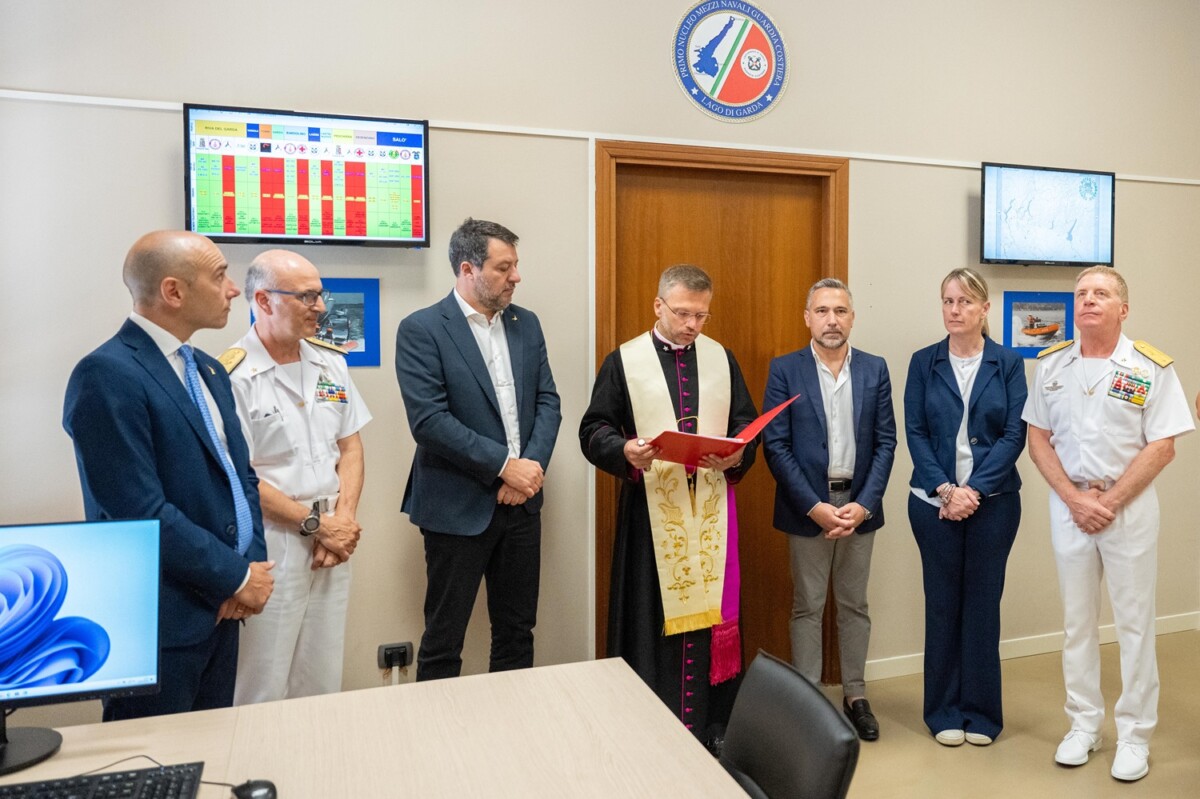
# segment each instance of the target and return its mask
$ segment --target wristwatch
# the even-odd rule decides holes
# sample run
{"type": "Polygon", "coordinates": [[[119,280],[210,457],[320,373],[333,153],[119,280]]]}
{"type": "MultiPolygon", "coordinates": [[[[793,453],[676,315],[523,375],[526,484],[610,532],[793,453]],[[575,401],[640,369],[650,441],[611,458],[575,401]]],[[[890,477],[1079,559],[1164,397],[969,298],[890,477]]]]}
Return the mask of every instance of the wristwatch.
{"type": "Polygon", "coordinates": [[[314,502],[309,515],[302,520],[299,525],[299,533],[303,536],[310,536],[318,531],[320,524],[319,502],[314,502]]]}
{"type": "Polygon", "coordinates": [[[873,517],[873,513],[868,509],[864,505],[864,516],[863,521],[870,521],[873,517]]]}

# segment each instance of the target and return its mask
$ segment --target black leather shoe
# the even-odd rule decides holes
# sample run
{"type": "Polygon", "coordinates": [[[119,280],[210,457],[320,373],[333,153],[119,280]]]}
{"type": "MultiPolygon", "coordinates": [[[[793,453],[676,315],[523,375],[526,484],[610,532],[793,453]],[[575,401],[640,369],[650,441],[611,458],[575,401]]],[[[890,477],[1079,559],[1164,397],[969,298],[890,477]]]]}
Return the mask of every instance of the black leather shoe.
{"type": "Polygon", "coordinates": [[[844,698],[843,703],[843,711],[855,728],[860,739],[867,741],[876,741],[879,737],[879,725],[866,699],[858,699],[851,704],[844,698]]]}

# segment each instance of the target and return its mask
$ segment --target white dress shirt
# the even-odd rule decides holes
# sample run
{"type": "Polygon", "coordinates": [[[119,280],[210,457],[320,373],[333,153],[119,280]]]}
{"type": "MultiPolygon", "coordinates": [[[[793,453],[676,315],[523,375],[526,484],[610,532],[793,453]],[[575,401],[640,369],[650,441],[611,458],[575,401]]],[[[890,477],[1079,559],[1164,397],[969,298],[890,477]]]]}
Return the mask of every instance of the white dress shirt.
{"type": "MultiPolygon", "coordinates": [[[[175,372],[186,390],[187,386],[185,376],[186,365],[179,351],[180,347],[187,342],[181,342],[174,334],[135,312],[131,312],[129,319],[139,326],[153,340],[175,372]]],[[[219,439],[227,457],[229,457],[228,444],[224,428],[224,420],[203,378],[199,382],[219,439]]]]}
{"type": "MultiPolygon", "coordinates": [[[[131,312],[129,319],[139,326],[153,341],[163,354],[187,391],[185,373],[186,365],[178,350],[186,342],[182,342],[172,333],[136,312],[131,312]]],[[[224,419],[205,381],[201,378],[199,383],[226,458],[232,462],[224,427],[224,419]]],[[[251,573],[248,567],[246,575],[235,593],[240,592],[249,581],[251,573]]]]}
{"type": "Polygon", "coordinates": [[[495,312],[490,320],[483,314],[472,308],[458,292],[457,287],[453,293],[466,319],[486,364],[491,382],[496,393],[507,442],[509,459],[520,457],[520,432],[516,393],[509,348],[502,320],[503,311],[495,312]]]}
{"type": "Polygon", "coordinates": [[[842,368],[836,378],[819,356],[816,347],[810,344],[817,370],[826,422],[829,459],[827,477],[831,480],[851,479],[854,473],[856,452],[851,375],[852,349],[848,348],[842,368]]]}

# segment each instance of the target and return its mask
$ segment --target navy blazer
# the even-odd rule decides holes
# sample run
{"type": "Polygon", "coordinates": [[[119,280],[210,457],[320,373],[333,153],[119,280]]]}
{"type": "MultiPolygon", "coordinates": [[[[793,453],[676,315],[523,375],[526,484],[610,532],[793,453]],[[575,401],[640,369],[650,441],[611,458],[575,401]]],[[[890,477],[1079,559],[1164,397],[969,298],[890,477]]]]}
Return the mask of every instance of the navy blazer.
{"type": "MultiPolygon", "coordinates": [[[[967,418],[967,431],[974,463],[968,484],[983,496],[1018,491],[1022,484],[1015,464],[1026,442],[1026,426],[1021,417],[1027,394],[1024,360],[1019,354],[985,337],[981,363],[972,388],[967,418]]],[[[934,496],[938,486],[945,482],[956,483],[956,456],[957,438],[963,415],[963,402],[949,357],[949,337],[913,354],[910,364],[904,398],[906,437],[914,467],[910,485],[934,496]]]]}
{"type": "MultiPolygon", "coordinates": [[[[497,494],[502,483],[499,474],[508,456],[507,442],[496,394],[477,342],[453,292],[441,301],[406,317],[397,329],[395,365],[409,423],[417,447],[401,507],[421,529],[451,534],[478,535],[489,525],[497,505],[497,494]]],[[[547,470],[561,421],[560,402],[549,365],[544,337],[536,314],[512,304],[501,313],[508,344],[517,398],[521,457],[534,460],[547,470]]],[[[540,511],[544,496],[541,491],[520,506],[531,514],[540,511]]]]}
{"type": "MultiPolygon", "coordinates": [[[[777,483],[773,526],[786,533],[814,537],[823,531],[807,514],[819,502],[829,502],[828,477],[828,433],[816,363],[810,346],[771,361],[763,405],[765,411],[798,394],[796,401],[764,428],[763,437],[766,460],[777,483]]],[[[884,524],[883,498],[893,463],[897,437],[888,368],[884,359],[853,348],[850,369],[855,431],[855,466],[851,484],[851,498],[873,514],[856,529],[859,533],[872,532],[884,524]]]]}
{"type": "Polygon", "coordinates": [[[231,458],[251,509],[254,526],[252,542],[245,556],[237,554],[237,517],[228,480],[200,414],[179,377],[153,340],[134,322],[128,319],[115,336],[80,361],[68,379],[62,423],[73,441],[87,519],[156,519],[160,520],[162,572],[159,615],[161,645],[184,646],[200,642],[212,634],[219,605],[239,589],[251,561],[267,560],[256,477],[251,468],[227,373],[217,360],[195,349],[198,370],[219,408],[231,458]]]}

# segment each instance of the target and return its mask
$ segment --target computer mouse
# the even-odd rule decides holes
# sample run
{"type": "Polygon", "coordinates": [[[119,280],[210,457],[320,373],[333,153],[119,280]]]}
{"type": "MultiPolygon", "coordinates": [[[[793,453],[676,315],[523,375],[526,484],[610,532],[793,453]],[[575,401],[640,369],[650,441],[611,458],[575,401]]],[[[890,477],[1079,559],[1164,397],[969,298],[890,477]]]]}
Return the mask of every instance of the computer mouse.
{"type": "Polygon", "coordinates": [[[275,785],[270,780],[259,780],[249,780],[242,784],[237,786],[232,789],[232,795],[237,799],[276,799],[277,794],[275,785]]]}

